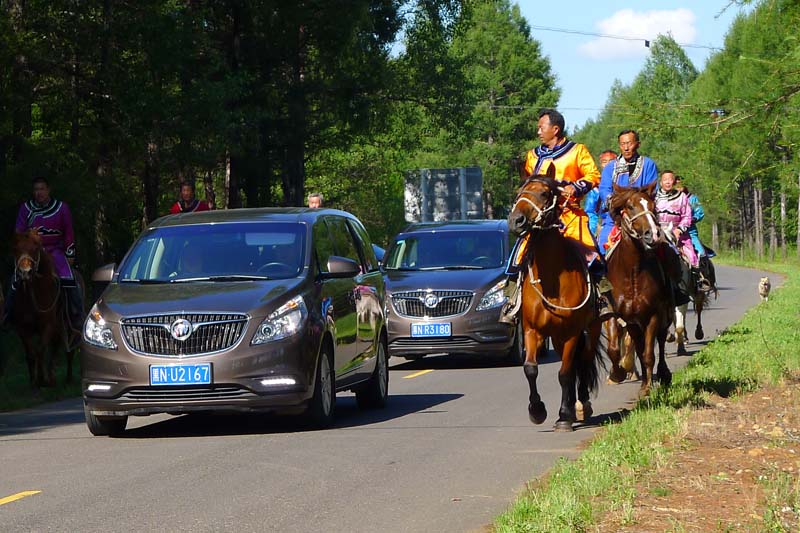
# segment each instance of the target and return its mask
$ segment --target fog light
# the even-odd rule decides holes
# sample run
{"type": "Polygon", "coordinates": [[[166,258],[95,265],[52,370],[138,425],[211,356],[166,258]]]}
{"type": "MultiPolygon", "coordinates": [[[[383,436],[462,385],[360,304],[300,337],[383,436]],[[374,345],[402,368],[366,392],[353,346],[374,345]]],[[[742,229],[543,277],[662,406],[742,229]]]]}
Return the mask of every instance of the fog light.
{"type": "Polygon", "coordinates": [[[96,392],[100,391],[105,392],[110,390],[111,389],[111,385],[103,384],[90,384],[87,388],[88,393],[89,392],[96,392]]]}
{"type": "Polygon", "coordinates": [[[264,379],[260,382],[262,386],[288,386],[295,385],[297,381],[293,378],[285,377],[277,377],[273,378],[268,378],[264,379]]]}

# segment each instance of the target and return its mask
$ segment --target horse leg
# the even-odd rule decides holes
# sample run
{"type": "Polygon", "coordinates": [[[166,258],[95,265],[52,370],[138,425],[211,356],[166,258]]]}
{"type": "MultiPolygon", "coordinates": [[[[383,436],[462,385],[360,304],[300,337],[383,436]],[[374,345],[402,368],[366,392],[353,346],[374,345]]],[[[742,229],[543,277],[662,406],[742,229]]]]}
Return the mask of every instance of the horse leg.
{"type": "Polygon", "coordinates": [[[610,384],[617,384],[621,383],[625,380],[627,373],[620,365],[621,354],[619,340],[623,332],[622,331],[616,320],[612,319],[605,322],[607,330],[607,354],[612,365],[607,382],[610,384]]]}
{"type": "Polygon", "coordinates": [[[667,364],[665,353],[666,331],[666,327],[657,332],[656,337],[658,344],[659,356],[658,356],[657,379],[662,385],[667,387],[671,384],[672,376],[671,372],[667,364]]]}
{"type": "Polygon", "coordinates": [[[703,291],[698,291],[694,301],[694,309],[697,316],[697,324],[694,335],[696,340],[701,340],[704,336],[701,317],[707,295],[703,291]]]}
{"type": "Polygon", "coordinates": [[[655,334],[655,329],[654,327],[657,323],[657,317],[653,315],[643,331],[640,330],[632,335],[640,361],[642,372],[642,378],[639,393],[640,399],[648,396],[652,385],[653,377],[653,371],[655,364],[654,350],[655,334]]]}
{"type": "Polygon", "coordinates": [[[574,431],[572,426],[576,419],[575,404],[577,399],[576,394],[576,368],[575,359],[581,343],[582,333],[579,336],[570,338],[562,342],[560,338],[557,344],[557,349],[561,354],[561,366],[558,375],[559,382],[562,392],[558,418],[555,424],[555,431],[574,431]]]}
{"type": "Polygon", "coordinates": [[[37,384],[36,365],[36,348],[30,336],[20,334],[24,346],[25,356],[29,374],[29,382],[31,387],[35,388],[39,385],[37,384]]]}
{"type": "Polygon", "coordinates": [[[677,355],[688,355],[685,345],[686,336],[685,333],[685,319],[688,303],[675,307],[675,327],[676,341],[678,345],[677,350],[677,355]]]}
{"type": "Polygon", "coordinates": [[[537,424],[542,424],[547,417],[547,412],[538,392],[536,383],[538,375],[538,362],[537,358],[539,349],[543,339],[535,329],[526,326],[525,327],[524,339],[526,352],[526,359],[523,365],[524,373],[529,385],[529,403],[528,407],[529,417],[532,423],[537,424]]]}
{"type": "Polygon", "coordinates": [[[599,353],[598,349],[599,345],[602,325],[593,323],[587,331],[585,337],[583,348],[579,353],[577,373],[578,382],[577,387],[578,400],[575,405],[576,413],[576,421],[584,422],[592,416],[593,411],[590,399],[590,394],[592,390],[596,390],[598,382],[598,359],[599,353]]]}

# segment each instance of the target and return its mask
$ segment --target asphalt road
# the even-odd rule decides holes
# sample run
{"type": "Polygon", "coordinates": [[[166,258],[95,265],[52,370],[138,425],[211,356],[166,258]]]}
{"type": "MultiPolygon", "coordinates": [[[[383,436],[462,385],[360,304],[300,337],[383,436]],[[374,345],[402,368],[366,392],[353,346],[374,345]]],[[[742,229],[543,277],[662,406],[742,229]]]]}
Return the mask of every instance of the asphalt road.
{"type": "MultiPolygon", "coordinates": [[[[527,386],[522,369],[494,361],[463,358],[430,357],[413,363],[391,360],[389,407],[379,411],[359,412],[351,395],[338,395],[336,428],[325,431],[307,431],[289,417],[162,416],[131,419],[125,437],[114,439],[91,436],[85,426],[80,399],[67,401],[0,416],[0,531],[192,531],[459,532],[480,530],[508,505],[527,481],[546,472],[559,457],[574,458],[605,420],[617,420],[633,403],[639,384],[632,381],[619,386],[603,386],[594,402],[595,417],[571,434],[553,432],[560,394],[556,378],[558,363],[551,359],[541,367],[539,381],[550,418],[541,426],[533,426],[527,419],[527,386]]],[[[761,272],[718,266],[719,298],[703,316],[707,341],[758,302],[756,287],[761,272]]],[[[668,345],[669,364],[673,371],[691,358],[674,356],[675,345],[668,345]]],[[[686,328],[693,332],[696,319],[690,314],[686,328]]],[[[689,352],[700,350],[703,342],[691,342],[689,352]]]]}

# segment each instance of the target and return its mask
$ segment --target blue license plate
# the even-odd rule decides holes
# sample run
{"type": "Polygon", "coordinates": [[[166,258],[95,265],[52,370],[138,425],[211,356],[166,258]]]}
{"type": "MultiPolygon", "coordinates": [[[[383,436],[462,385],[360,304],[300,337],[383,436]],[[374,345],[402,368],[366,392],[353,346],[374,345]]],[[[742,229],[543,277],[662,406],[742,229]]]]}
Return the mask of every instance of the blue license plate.
{"type": "Polygon", "coordinates": [[[412,323],[411,328],[411,337],[450,337],[452,334],[452,330],[451,323],[412,323]]]}
{"type": "Polygon", "coordinates": [[[158,365],[150,365],[150,385],[188,385],[211,384],[211,363],[201,363],[199,364],[180,364],[158,365]]]}

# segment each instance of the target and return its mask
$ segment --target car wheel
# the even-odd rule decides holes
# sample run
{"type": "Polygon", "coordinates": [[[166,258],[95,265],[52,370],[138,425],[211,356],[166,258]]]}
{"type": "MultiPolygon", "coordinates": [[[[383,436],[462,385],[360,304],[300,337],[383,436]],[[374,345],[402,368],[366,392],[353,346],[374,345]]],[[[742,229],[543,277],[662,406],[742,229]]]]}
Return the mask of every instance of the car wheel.
{"type": "Polygon", "coordinates": [[[370,379],[365,383],[356,388],[355,393],[357,403],[359,407],[363,409],[370,408],[381,408],[385,407],[388,397],[388,383],[389,379],[388,362],[384,342],[381,340],[378,344],[376,356],[376,367],[370,379]]]}
{"type": "Polygon", "coordinates": [[[508,354],[508,361],[512,364],[516,366],[522,365],[525,361],[526,357],[524,345],[523,327],[520,320],[517,324],[515,327],[514,338],[512,346],[508,354]]]}
{"type": "Polygon", "coordinates": [[[332,359],[329,348],[324,347],[320,355],[317,367],[314,391],[310,404],[307,411],[307,417],[312,426],[320,429],[328,427],[332,424],[334,419],[335,399],[335,378],[333,368],[331,363],[332,359]]]}
{"type": "Polygon", "coordinates": [[[94,436],[118,436],[124,433],[127,423],[128,416],[116,417],[104,417],[94,415],[84,404],[84,411],[86,423],[89,430],[94,436]]]}

